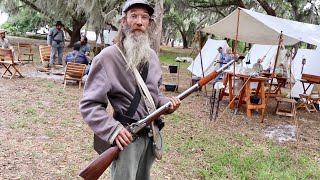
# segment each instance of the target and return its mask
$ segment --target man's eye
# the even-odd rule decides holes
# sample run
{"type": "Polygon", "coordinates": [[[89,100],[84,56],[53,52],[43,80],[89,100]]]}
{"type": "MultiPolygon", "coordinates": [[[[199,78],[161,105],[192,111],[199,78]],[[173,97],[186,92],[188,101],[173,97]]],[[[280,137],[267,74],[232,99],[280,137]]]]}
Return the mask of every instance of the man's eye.
{"type": "Polygon", "coordinates": [[[131,18],[136,19],[137,17],[137,15],[136,14],[132,14],[131,17],[131,18]]]}
{"type": "Polygon", "coordinates": [[[143,14],[142,19],[147,20],[145,19],[149,19],[149,16],[148,15],[144,15],[143,14]]]}

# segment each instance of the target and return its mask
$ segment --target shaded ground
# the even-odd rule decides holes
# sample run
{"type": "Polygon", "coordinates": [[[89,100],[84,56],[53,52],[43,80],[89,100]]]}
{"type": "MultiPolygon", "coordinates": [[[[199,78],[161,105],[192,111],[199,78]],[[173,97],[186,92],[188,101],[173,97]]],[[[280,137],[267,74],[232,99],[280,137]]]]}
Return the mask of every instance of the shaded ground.
{"type": "MultiPolygon", "coordinates": [[[[62,77],[55,79],[48,79],[31,76],[35,73],[44,74],[36,71],[36,67],[40,66],[36,57],[35,66],[28,64],[22,66],[21,71],[25,78],[7,79],[0,78],[0,179],[80,179],[76,173],[92,160],[96,155],[92,148],[92,133],[88,127],[83,121],[78,108],[83,89],[79,90],[77,84],[71,83],[63,90],[62,77]]],[[[163,160],[156,163],[153,172],[154,179],[202,179],[206,177],[219,177],[217,179],[240,179],[240,175],[234,176],[232,172],[226,174],[210,174],[208,168],[213,168],[209,157],[219,152],[232,150],[227,144],[241,147],[247,153],[258,147],[266,151],[273,148],[274,143],[267,140],[264,134],[267,128],[282,125],[295,125],[293,119],[274,115],[275,101],[271,99],[268,105],[268,110],[265,123],[260,123],[260,112],[253,112],[252,120],[247,120],[243,109],[235,116],[231,110],[227,110],[223,115],[221,111],[217,122],[208,121],[210,103],[204,92],[197,92],[186,98],[178,111],[169,116],[165,116],[166,124],[164,131],[166,142],[166,153],[163,160]]],[[[296,157],[306,153],[310,159],[320,165],[320,123],[319,112],[313,113],[307,113],[302,110],[298,110],[297,142],[281,143],[278,147],[288,149],[288,153],[296,157]]],[[[187,89],[190,85],[190,73],[184,68],[180,70],[179,92],[187,89]]],[[[168,73],[168,66],[163,64],[164,82],[176,82],[176,76],[168,73]]],[[[24,40],[35,44],[36,52],[38,44],[45,44],[45,41],[37,40],[24,40]]],[[[228,104],[227,97],[220,103],[222,112],[228,104]]],[[[23,39],[12,38],[13,45],[23,39]]],[[[179,93],[164,92],[168,97],[179,93]]],[[[295,171],[299,172],[299,164],[291,165],[297,168],[295,171]]],[[[255,175],[251,176],[247,179],[258,179],[255,175]]],[[[306,179],[316,179],[311,175],[306,179]]],[[[207,91],[210,92],[210,84],[207,91]]],[[[1,73],[4,68],[0,68],[1,73]]],[[[237,151],[242,152],[239,148],[237,151]]]]}

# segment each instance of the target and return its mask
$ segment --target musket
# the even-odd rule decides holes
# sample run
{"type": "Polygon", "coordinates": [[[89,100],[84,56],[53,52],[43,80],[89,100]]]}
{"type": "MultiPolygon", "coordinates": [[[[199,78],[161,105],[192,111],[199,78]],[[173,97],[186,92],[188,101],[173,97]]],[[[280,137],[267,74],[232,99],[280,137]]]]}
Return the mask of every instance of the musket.
{"type": "MultiPolygon", "coordinates": [[[[95,159],[83,169],[80,171],[79,176],[86,180],[97,180],[110,165],[115,158],[117,157],[121,150],[115,145],[106,150],[95,159]]],[[[171,102],[168,102],[153,112],[143,119],[132,124],[127,127],[128,131],[134,136],[141,130],[152,123],[152,122],[156,120],[163,114],[168,111],[171,105],[171,102]]],[[[182,100],[200,88],[208,83],[215,78],[232,64],[236,61],[232,60],[224,66],[201,79],[194,85],[177,96],[181,100],[182,100]]]]}

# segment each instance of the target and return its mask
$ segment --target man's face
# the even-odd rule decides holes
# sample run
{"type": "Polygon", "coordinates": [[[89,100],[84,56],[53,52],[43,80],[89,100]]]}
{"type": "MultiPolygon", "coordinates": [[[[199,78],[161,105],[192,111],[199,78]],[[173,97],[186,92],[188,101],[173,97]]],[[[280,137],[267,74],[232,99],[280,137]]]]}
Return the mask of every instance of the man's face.
{"type": "Polygon", "coordinates": [[[58,29],[59,30],[63,29],[62,28],[62,26],[59,25],[55,27],[58,29]]]}
{"type": "Polygon", "coordinates": [[[150,18],[150,17],[147,10],[145,8],[141,7],[136,7],[134,8],[133,8],[128,11],[127,10],[126,18],[122,20],[122,26],[124,27],[128,26],[127,27],[129,30],[129,32],[134,33],[139,32],[146,33],[149,26],[150,18]]]}
{"type": "Polygon", "coordinates": [[[222,51],[222,49],[219,48],[218,51],[220,54],[222,51]]]}
{"type": "Polygon", "coordinates": [[[5,32],[1,32],[0,34],[0,38],[3,38],[1,39],[5,38],[5,32]]]}

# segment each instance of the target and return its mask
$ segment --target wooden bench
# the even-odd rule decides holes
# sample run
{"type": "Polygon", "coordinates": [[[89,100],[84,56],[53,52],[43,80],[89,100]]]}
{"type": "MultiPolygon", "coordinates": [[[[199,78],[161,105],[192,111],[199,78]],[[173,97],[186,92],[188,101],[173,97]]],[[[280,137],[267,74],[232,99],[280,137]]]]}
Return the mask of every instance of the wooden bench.
{"type": "Polygon", "coordinates": [[[69,80],[78,81],[79,83],[79,90],[81,87],[82,81],[82,77],[83,77],[85,72],[86,66],[85,64],[74,63],[72,62],[68,62],[65,70],[64,79],[64,89],[66,86],[66,81],[69,80]]]}
{"type": "Polygon", "coordinates": [[[40,59],[43,65],[46,67],[49,65],[51,51],[51,47],[42,45],[39,46],[40,59]]]}
{"type": "Polygon", "coordinates": [[[30,60],[33,64],[34,55],[32,47],[32,44],[22,43],[18,43],[18,61],[22,62],[23,61],[30,62],[30,60]]]}
{"type": "Polygon", "coordinates": [[[11,49],[0,49],[0,61],[1,65],[5,68],[5,70],[1,76],[2,77],[7,77],[11,79],[15,76],[17,72],[19,77],[23,77],[19,70],[20,66],[21,66],[21,62],[18,61],[14,61],[14,59],[13,54],[11,49]]]}

